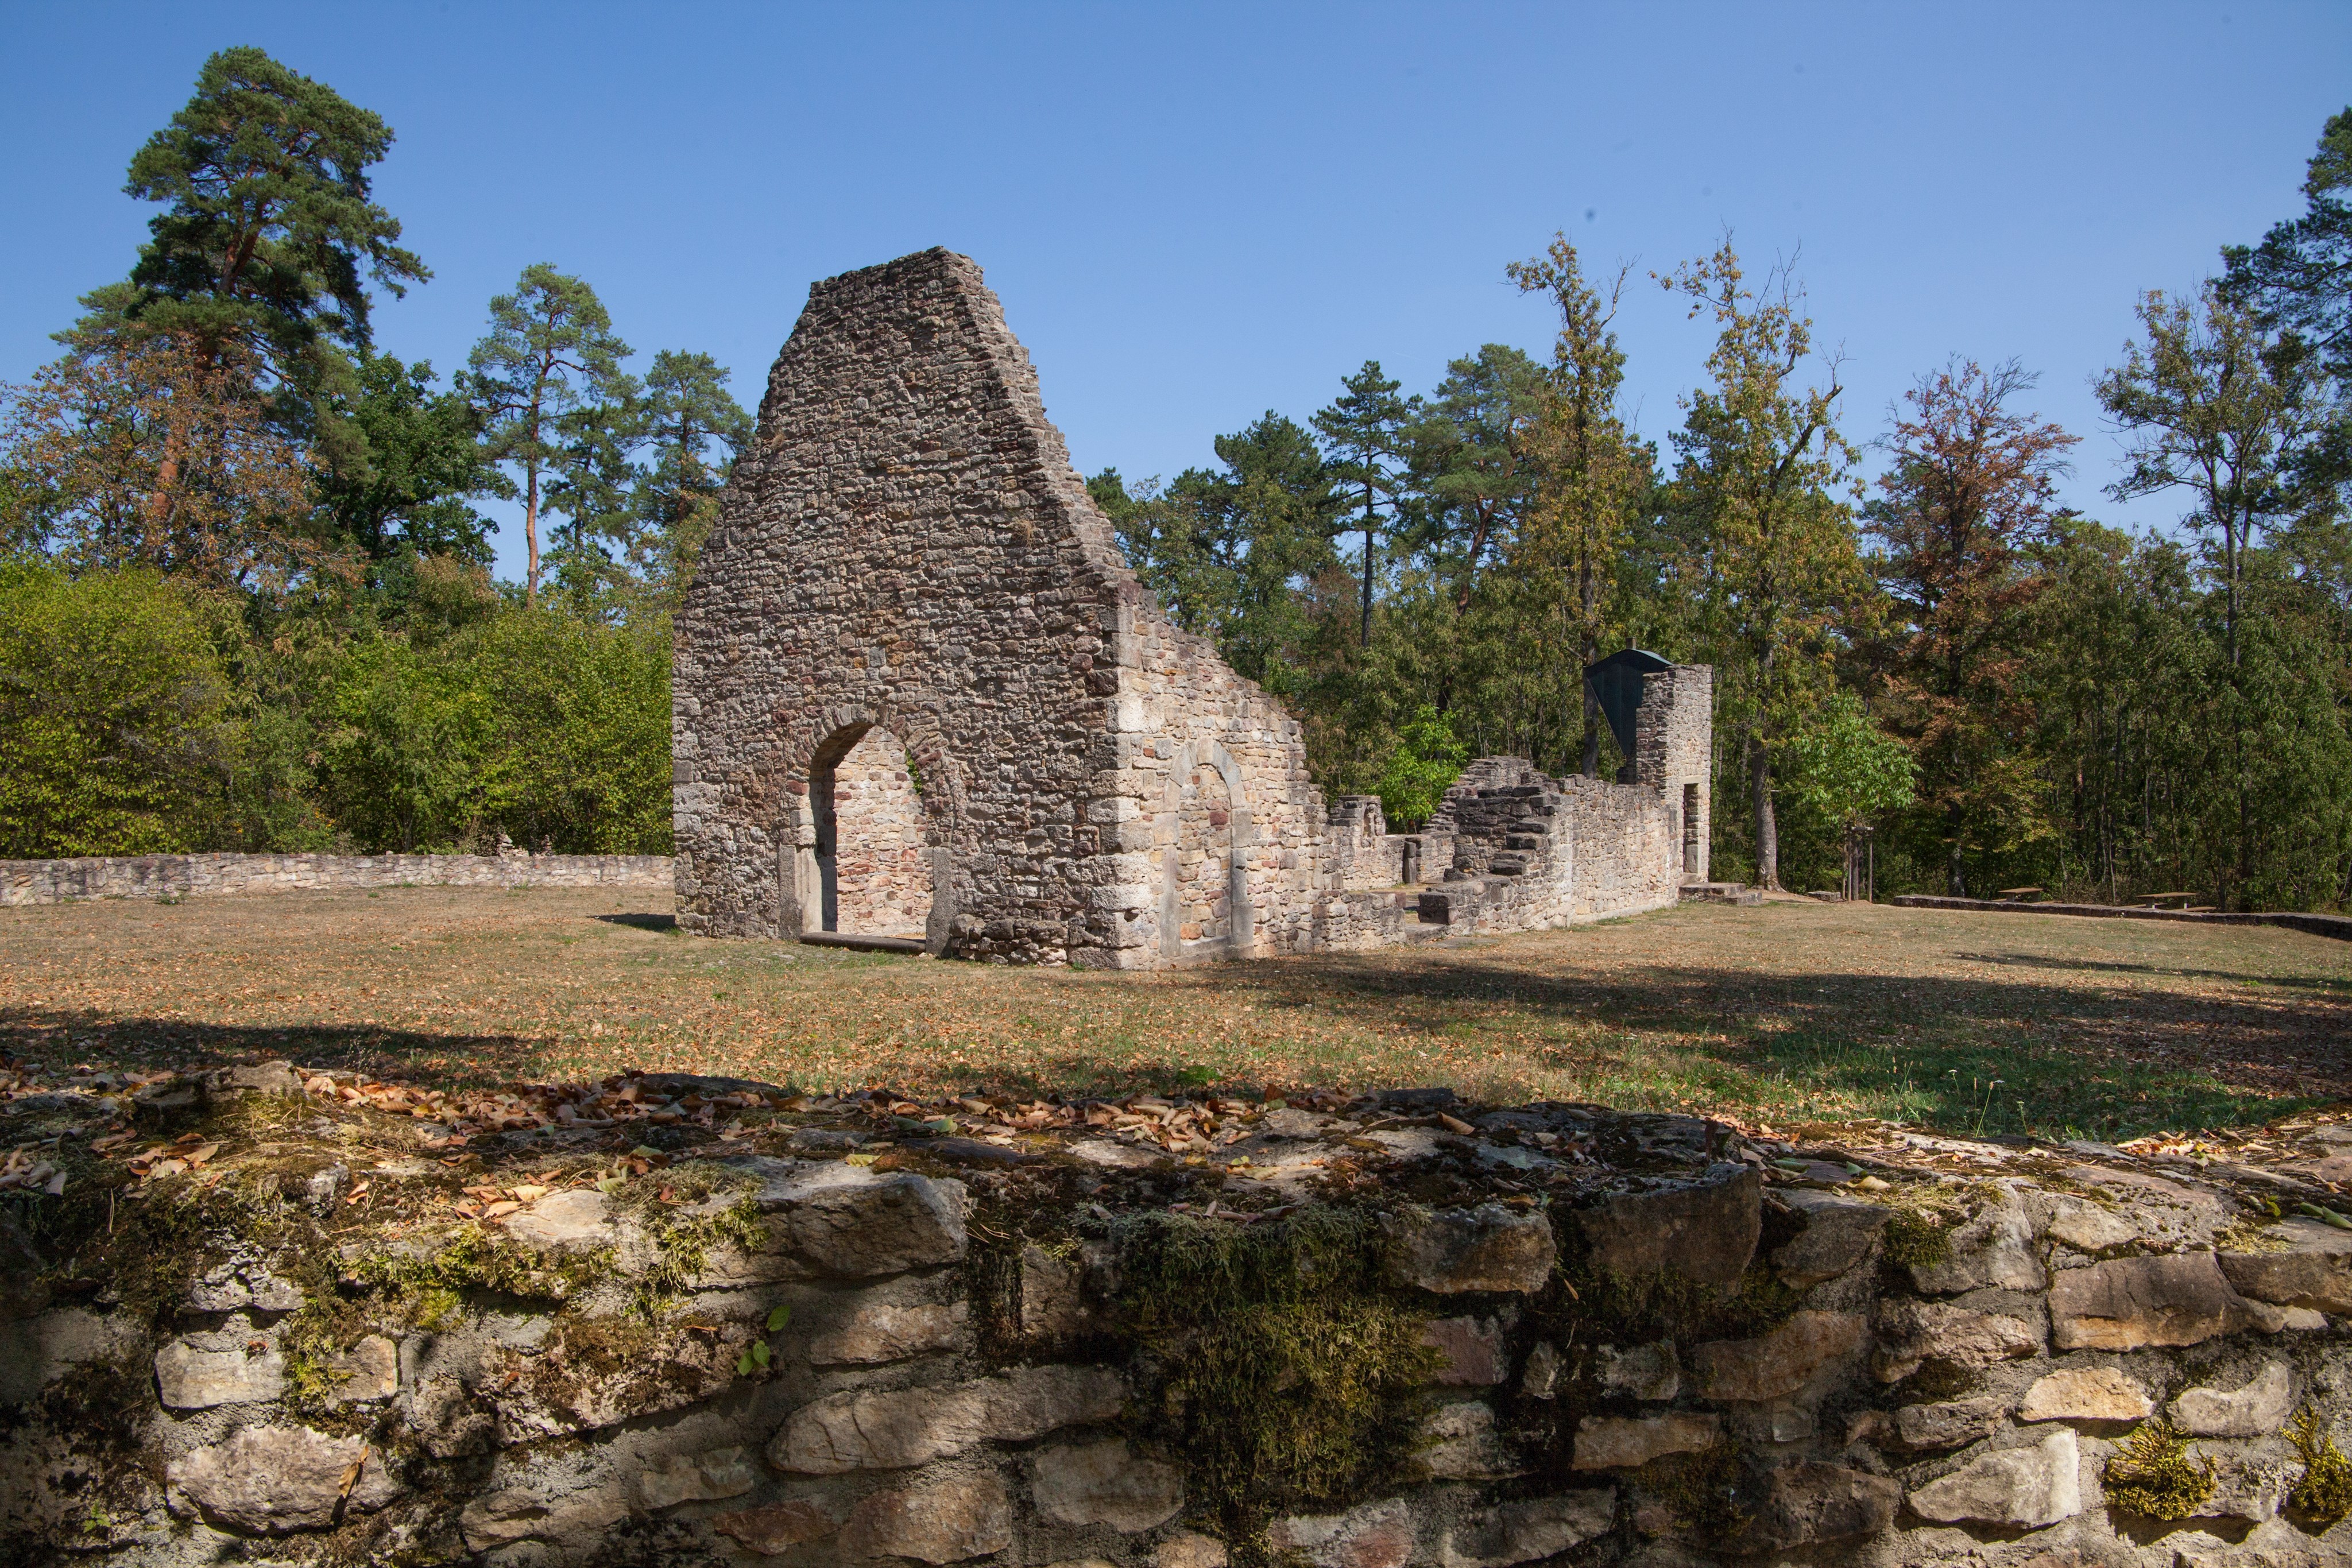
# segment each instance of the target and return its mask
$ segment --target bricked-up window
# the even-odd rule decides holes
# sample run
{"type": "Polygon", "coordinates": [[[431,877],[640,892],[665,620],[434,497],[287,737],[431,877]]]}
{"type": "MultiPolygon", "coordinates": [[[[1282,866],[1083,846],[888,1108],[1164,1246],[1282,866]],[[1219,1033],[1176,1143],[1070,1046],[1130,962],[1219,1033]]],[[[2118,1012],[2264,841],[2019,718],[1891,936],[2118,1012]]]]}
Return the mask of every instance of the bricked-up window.
{"type": "Polygon", "coordinates": [[[919,785],[903,746],[893,734],[877,727],[866,729],[828,767],[820,762],[811,779],[817,827],[817,861],[823,886],[823,929],[860,936],[924,936],[933,900],[930,865],[924,841],[924,810],[919,785]]]}
{"type": "Polygon", "coordinates": [[[1699,810],[1699,786],[1696,783],[1687,783],[1683,787],[1682,808],[1682,836],[1683,871],[1687,875],[1696,875],[1701,868],[1701,852],[1699,810]]]}
{"type": "Polygon", "coordinates": [[[1233,856],[1232,801],[1221,771],[1210,763],[1197,764],[1182,785],[1179,804],[1176,881],[1180,939],[1185,943],[1227,940],[1232,935],[1230,899],[1233,856]]]}

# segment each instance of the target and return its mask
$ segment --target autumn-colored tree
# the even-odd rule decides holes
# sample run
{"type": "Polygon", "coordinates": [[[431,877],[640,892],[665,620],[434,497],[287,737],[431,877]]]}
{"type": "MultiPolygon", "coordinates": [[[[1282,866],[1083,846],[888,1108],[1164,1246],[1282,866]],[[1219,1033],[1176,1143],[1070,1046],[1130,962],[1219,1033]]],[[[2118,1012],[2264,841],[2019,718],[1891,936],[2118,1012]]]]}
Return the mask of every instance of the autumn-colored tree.
{"type": "MultiPolygon", "coordinates": [[[[1540,410],[1528,438],[1536,476],[1536,497],[1515,564],[1560,592],[1557,601],[1580,670],[1600,657],[1610,625],[1609,584],[1624,553],[1627,528],[1635,499],[1650,484],[1654,453],[1630,434],[1617,402],[1626,361],[1612,326],[1630,269],[1622,266],[1603,293],[1584,277],[1575,248],[1558,234],[1543,256],[1507,267],[1507,275],[1522,291],[1549,294],[1561,319],[1540,410]]],[[[1578,677],[1583,709],[1580,770],[1589,778],[1598,772],[1601,727],[1597,697],[1578,677]]]]}
{"type": "Polygon", "coordinates": [[[60,358],[7,393],[7,414],[0,434],[8,466],[37,492],[49,541],[84,566],[142,566],[249,589],[278,588],[321,554],[299,533],[310,499],[304,452],[272,424],[251,396],[247,350],[232,341],[205,349],[179,337],[152,336],[106,342],[60,358]]]}
{"type": "Polygon", "coordinates": [[[1972,361],[1957,361],[1920,379],[1893,414],[1888,465],[1865,512],[1867,531],[1885,549],[1873,562],[1892,609],[1882,657],[1894,716],[1918,764],[1920,804],[1941,841],[1949,893],[1965,895],[1967,854],[1980,848],[2006,853],[2049,834],[2045,791],[2032,748],[2038,720],[2020,681],[2032,626],[2025,612],[2041,584],[2027,552],[2044,537],[2067,453],[2080,438],[2010,406],[2035,380],[2013,361],[1987,369],[1972,361]]]}
{"type": "Polygon", "coordinates": [[[1719,333],[1707,362],[1708,383],[1685,399],[1685,423],[1672,437],[1679,459],[1671,492],[1687,561],[1683,575],[1702,592],[1699,624],[1717,671],[1717,723],[1734,735],[1748,772],[1757,881],[1768,889],[1780,887],[1778,833],[1773,804],[1775,738],[1832,687],[1833,658],[1868,605],[1852,515],[1853,449],[1837,429],[1838,362],[1832,356],[1821,383],[1801,385],[1797,372],[1813,354],[1812,325],[1786,266],[1774,268],[1761,291],[1749,287],[1728,237],[1717,252],[1659,280],[1690,300],[1690,315],[1711,317],[1719,333]]]}

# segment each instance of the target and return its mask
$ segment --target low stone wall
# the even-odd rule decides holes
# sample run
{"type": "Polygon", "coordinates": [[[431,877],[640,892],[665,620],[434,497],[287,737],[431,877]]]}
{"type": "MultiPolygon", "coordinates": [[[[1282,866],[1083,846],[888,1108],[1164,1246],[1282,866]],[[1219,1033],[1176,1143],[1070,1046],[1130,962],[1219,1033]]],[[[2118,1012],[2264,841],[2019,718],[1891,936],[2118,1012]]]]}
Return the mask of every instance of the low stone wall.
{"type": "Polygon", "coordinates": [[[1899,907],[2013,913],[2230,925],[2268,925],[2341,940],[2352,940],[2352,916],[2300,912],[2231,912],[2176,910],[2076,904],[1982,900],[1934,895],[1905,894],[1893,896],[1888,902],[1899,907]]]}
{"type": "Polygon", "coordinates": [[[0,1560],[193,1566],[228,1561],[424,1563],[1116,1564],[1118,1568],[1506,1568],[1531,1563],[2061,1565],[2315,1564],[2352,1561],[2352,1473],[2336,1447],[2352,1409],[2352,1228],[2274,1211],[2336,1212],[2352,1126],[2315,1117],[2264,1132],[2272,1166],[2048,1145],[2021,1149],[1883,1133],[1834,1146],[1746,1138],[1717,1124],[1556,1103],[1486,1111],[1443,1092],[1087,1103],[819,1099],[740,1081],[652,1074],[564,1087],[452,1095],[266,1064],[184,1081],[5,1082],[11,1157],[0,1180],[0,1560]]]}
{"type": "Polygon", "coordinates": [[[670,889],[673,860],[667,856],[511,854],[487,856],[418,854],[364,855],[212,853],[131,857],[92,857],[40,861],[0,861],[0,906],[43,904],[96,898],[184,898],[313,890],[373,889],[404,885],[449,885],[509,887],[608,885],[670,889]]]}
{"type": "Polygon", "coordinates": [[[1097,1103],[811,1097],[761,1083],[665,1074],[498,1093],[443,1093],[265,1063],[189,1079],[0,1079],[10,1156],[0,1174],[0,1562],[405,1563],[1111,1563],[1118,1568],[1506,1568],[1571,1553],[1576,1563],[1970,1563],[1993,1568],[2352,1562],[2352,1473],[2337,1449],[2352,1405],[2352,1224],[2326,1221],[2352,1167],[2352,1124],[2315,1116],[2263,1132],[2265,1160],[1956,1143],[1884,1131],[1833,1146],[1746,1138],[1718,1124],[1558,1104],[1482,1111],[1443,1092],[1097,1103]]]}

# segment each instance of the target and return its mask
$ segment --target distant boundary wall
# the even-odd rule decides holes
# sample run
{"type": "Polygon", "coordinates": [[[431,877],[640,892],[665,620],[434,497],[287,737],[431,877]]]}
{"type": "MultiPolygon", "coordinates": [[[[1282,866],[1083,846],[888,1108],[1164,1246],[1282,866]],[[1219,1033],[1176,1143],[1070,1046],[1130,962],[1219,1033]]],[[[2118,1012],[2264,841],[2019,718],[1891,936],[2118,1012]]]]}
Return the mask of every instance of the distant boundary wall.
{"type": "Polygon", "coordinates": [[[504,888],[607,886],[670,890],[674,873],[669,856],[521,854],[481,855],[391,854],[374,855],[205,853],[148,856],[0,861],[0,906],[27,906],[105,898],[206,897],[299,891],[373,889],[404,885],[478,886],[504,888]]]}
{"type": "Polygon", "coordinates": [[[1895,907],[1979,911],[2232,925],[2269,925],[2336,939],[2352,941],[2352,916],[2295,912],[2200,912],[2089,904],[1981,900],[1932,895],[1895,895],[1890,901],[1895,907]]]}

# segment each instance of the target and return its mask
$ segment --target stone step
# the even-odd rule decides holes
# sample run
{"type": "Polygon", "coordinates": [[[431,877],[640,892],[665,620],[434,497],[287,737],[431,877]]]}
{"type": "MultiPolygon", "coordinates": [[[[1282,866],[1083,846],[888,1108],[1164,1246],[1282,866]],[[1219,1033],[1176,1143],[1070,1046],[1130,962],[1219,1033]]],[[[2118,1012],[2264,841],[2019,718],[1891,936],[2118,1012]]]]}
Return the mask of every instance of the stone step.
{"type": "Polygon", "coordinates": [[[1762,898],[1761,891],[1736,883],[1711,882],[1683,884],[1680,889],[1681,902],[1705,902],[1746,906],[1760,905],[1762,898]]]}
{"type": "Polygon", "coordinates": [[[799,939],[803,945],[866,951],[908,954],[919,954],[928,951],[926,941],[920,938],[843,933],[831,931],[804,932],[799,939]]]}

